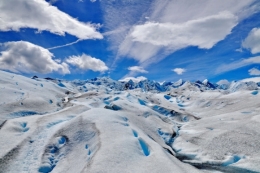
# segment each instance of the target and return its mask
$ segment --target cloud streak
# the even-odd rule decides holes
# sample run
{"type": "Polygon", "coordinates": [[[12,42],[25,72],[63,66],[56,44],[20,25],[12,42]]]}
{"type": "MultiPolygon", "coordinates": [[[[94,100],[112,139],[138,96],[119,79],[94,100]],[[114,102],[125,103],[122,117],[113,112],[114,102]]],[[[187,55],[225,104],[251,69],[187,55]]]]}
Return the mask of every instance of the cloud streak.
{"type": "Polygon", "coordinates": [[[56,49],[60,48],[70,46],[75,44],[83,40],[81,39],[79,39],[75,41],[67,44],[53,47],[47,49],[50,50],[56,49]]]}

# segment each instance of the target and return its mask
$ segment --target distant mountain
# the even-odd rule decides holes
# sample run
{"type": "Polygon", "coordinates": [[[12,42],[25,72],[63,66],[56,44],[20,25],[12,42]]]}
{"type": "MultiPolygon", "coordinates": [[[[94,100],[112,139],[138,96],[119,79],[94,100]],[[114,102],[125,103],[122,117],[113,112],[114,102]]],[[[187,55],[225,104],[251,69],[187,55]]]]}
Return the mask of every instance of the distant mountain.
{"type": "Polygon", "coordinates": [[[107,77],[100,77],[102,78],[97,78],[86,80],[76,80],[72,81],[73,84],[77,86],[82,86],[86,84],[91,84],[97,86],[103,86],[114,90],[118,90],[121,91],[126,90],[141,89],[142,91],[146,91],[163,92],[178,88],[192,88],[195,90],[202,90],[200,91],[209,90],[214,90],[218,89],[220,90],[224,90],[228,92],[232,92],[243,89],[246,90],[254,90],[259,88],[258,84],[260,83],[251,82],[235,81],[229,82],[226,80],[222,80],[216,83],[212,83],[208,80],[206,79],[202,82],[198,80],[194,82],[186,81],[184,81],[181,79],[175,82],[164,82],[161,84],[158,82],[147,79],[135,82],[131,79],[127,81],[117,81],[107,77]]]}

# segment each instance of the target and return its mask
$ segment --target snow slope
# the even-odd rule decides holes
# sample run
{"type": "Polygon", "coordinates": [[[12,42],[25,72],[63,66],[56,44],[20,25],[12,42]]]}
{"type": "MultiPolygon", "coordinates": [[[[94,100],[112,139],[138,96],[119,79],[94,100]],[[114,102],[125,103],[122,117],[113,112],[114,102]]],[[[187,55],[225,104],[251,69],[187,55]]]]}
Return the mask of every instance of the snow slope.
{"type": "Polygon", "coordinates": [[[166,82],[162,85],[156,82],[147,80],[136,82],[131,81],[125,82],[115,81],[108,78],[99,78],[83,81],[67,81],[52,79],[43,79],[37,78],[31,79],[15,74],[0,71],[0,172],[27,172],[56,173],[65,172],[72,173],[89,172],[93,173],[102,172],[138,172],[142,173],[149,172],[174,172],[178,173],[197,172],[260,172],[260,153],[259,149],[260,143],[260,102],[257,83],[231,82],[225,90],[215,84],[211,84],[208,80],[193,83],[180,80],[176,83],[166,82]]]}

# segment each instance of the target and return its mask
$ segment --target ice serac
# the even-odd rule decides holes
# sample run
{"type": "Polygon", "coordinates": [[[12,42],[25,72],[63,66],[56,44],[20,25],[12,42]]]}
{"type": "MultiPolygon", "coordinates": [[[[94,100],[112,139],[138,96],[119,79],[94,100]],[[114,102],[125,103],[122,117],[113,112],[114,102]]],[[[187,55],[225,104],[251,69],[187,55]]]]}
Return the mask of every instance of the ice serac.
{"type": "Polygon", "coordinates": [[[173,83],[172,86],[176,88],[177,87],[183,86],[182,85],[186,82],[181,79],[179,79],[179,80],[173,83]]]}
{"type": "Polygon", "coordinates": [[[67,172],[91,172],[95,173],[102,172],[125,173],[139,172],[148,173],[167,172],[185,173],[190,172],[194,173],[205,172],[249,172],[260,173],[260,153],[259,149],[260,143],[260,102],[259,88],[256,82],[244,81],[222,81],[217,84],[210,83],[208,80],[192,82],[180,80],[176,83],[170,82],[159,83],[151,80],[121,82],[106,77],[83,80],[68,81],[57,79],[28,78],[0,70],[0,172],[8,173],[19,172],[38,172],[42,173],[67,172]]]}
{"type": "Polygon", "coordinates": [[[258,85],[254,82],[250,81],[248,82],[236,81],[232,81],[230,85],[229,90],[230,92],[234,92],[242,90],[256,90],[258,89],[258,85]]]}

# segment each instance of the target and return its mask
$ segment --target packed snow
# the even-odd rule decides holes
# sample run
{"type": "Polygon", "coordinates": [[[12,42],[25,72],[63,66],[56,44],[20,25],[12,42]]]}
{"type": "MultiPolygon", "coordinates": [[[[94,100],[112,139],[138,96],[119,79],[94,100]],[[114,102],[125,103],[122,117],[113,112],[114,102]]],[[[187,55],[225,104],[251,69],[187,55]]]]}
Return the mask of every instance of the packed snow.
{"type": "Polygon", "coordinates": [[[133,172],[144,173],[173,172],[177,173],[216,172],[244,172],[255,173],[260,172],[260,104],[259,81],[254,80],[230,81],[223,80],[214,85],[208,80],[192,82],[180,80],[176,82],[168,82],[160,83],[146,79],[139,81],[116,81],[106,77],[93,79],[68,81],[49,78],[40,78],[36,76],[29,78],[0,70],[0,172],[7,173],[62,173],[78,173],[82,172],[101,173],[133,172]]]}

